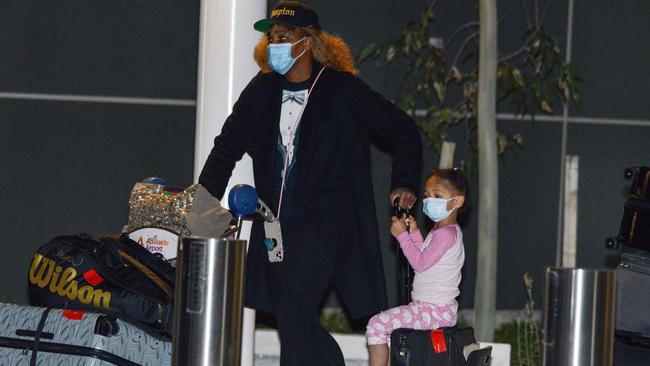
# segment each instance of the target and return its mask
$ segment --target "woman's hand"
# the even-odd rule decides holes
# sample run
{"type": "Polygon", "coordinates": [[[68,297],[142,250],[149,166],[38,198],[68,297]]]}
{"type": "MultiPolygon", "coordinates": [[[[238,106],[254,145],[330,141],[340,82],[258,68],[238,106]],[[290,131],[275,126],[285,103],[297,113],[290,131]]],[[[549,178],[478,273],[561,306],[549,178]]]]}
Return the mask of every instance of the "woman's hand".
{"type": "Polygon", "coordinates": [[[407,228],[405,223],[401,220],[400,220],[396,217],[394,216],[391,218],[392,222],[390,230],[391,234],[396,238],[401,234],[405,232],[406,232],[407,228]]]}
{"type": "Polygon", "coordinates": [[[416,197],[409,189],[405,188],[395,188],[391,193],[389,198],[392,205],[396,197],[400,198],[399,202],[399,206],[404,209],[408,209],[412,208],[416,201],[416,197]]]}

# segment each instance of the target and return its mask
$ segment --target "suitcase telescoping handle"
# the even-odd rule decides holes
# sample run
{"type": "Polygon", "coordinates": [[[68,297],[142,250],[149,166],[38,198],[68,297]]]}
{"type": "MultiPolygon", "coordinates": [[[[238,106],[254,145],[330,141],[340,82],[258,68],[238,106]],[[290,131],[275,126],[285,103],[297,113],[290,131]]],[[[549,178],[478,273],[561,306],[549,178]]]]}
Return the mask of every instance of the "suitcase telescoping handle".
{"type": "MultiPolygon", "coordinates": [[[[411,302],[411,268],[406,258],[400,249],[396,239],[396,261],[398,289],[397,287],[398,303],[401,305],[405,305],[411,302]]],[[[399,205],[400,198],[398,195],[393,202],[393,215],[399,219],[405,216],[410,216],[410,209],[402,209],[399,205]]],[[[407,231],[410,229],[407,225],[407,231]]]]}

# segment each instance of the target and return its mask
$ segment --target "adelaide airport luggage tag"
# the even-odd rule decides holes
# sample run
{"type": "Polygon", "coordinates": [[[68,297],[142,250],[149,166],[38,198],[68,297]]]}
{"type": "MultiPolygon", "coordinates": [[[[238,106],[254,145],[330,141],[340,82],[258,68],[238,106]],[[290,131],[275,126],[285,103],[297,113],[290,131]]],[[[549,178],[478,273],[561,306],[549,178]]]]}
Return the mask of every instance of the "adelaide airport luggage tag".
{"type": "Polygon", "coordinates": [[[270,262],[283,262],[283,243],[280,222],[277,218],[273,222],[264,221],[265,237],[266,237],[264,242],[267,250],[268,258],[270,262]]]}

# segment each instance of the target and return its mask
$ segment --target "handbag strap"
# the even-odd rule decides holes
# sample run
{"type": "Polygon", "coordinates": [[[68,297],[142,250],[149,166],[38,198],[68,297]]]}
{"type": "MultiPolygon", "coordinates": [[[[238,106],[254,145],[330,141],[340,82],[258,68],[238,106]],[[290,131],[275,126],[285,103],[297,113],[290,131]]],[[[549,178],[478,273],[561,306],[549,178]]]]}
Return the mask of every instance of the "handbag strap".
{"type": "Polygon", "coordinates": [[[170,301],[173,299],[174,292],[172,288],[156,274],[143,264],[139,261],[126,253],[120,250],[118,254],[130,264],[137,268],[141,272],[150,280],[162,290],[167,296],[170,301]]]}

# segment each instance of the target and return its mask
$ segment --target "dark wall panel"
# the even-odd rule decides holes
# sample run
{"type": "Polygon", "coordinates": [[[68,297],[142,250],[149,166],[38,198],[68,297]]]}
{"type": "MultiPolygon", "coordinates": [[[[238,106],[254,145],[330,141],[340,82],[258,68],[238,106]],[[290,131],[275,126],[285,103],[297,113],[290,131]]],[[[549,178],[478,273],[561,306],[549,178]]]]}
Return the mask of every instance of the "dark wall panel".
{"type": "Polygon", "coordinates": [[[95,235],[118,234],[128,218],[128,203],[130,191],[134,183],[148,176],[164,177],[173,184],[183,186],[191,184],[193,177],[194,108],[171,108],[129,105],[0,100],[0,124],[4,127],[0,138],[0,164],[5,170],[0,186],[3,197],[0,230],[3,234],[0,261],[2,272],[0,299],[26,303],[27,271],[33,252],[42,244],[55,235],[83,232],[95,235]]]}
{"type": "MultiPolygon", "coordinates": [[[[384,1],[380,3],[369,1],[339,1],[315,0],[306,2],[318,12],[321,24],[324,30],[342,37],[356,56],[363,46],[371,42],[383,43],[393,39],[399,35],[399,30],[407,24],[413,17],[422,4],[415,1],[384,1]]],[[[372,66],[374,62],[370,61],[360,67],[361,77],[372,87],[390,97],[395,96],[401,82],[402,76],[404,70],[397,67],[393,67],[386,69],[379,69],[372,66]]],[[[273,8],[278,1],[269,0],[269,9],[273,8]]]]}
{"type": "Polygon", "coordinates": [[[605,249],[604,241],[608,237],[617,235],[622,216],[625,197],[629,191],[631,182],[623,179],[623,172],[626,167],[637,166],[650,166],[650,127],[621,127],[590,125],[571,125],[569,131],[569,145],[567,153],[579,156],[579,168],[577,240],[578,252],[577,265],[589,268],[611,267],[616,265],[617,255],[605,249]]]}
{"type": "Polygon", "coordinates": [[[0,2],[0,87],[1,92],[17,92],[179,98],[194,99],[196,94],[196,66],[198,43],[198,1],[194,0],[180,2],[167,0],[125,1],[10,1],[0,2]]]}
{"type": "Polygon", "coordinates": [[[594,0],[592,1],[576,1],[574,22],[573,57],[573,64],[575,68],[585,80],[582,92],[584,99],[581,107],[577,110],[572,110],[572,115],[598,117],[644,119],[650,118],[650,86],[650,69],[647,64],[650,59],[650,22],[647,17],[650,12],[650,2],[642,0],[626,0],[618,1],[594,0]]]}
{"type": "Polygon", "coordinates": [[[505,133],[521,133],[524,138],[524,145],[520,148],[513,148],[499,158],[499,233],[498,290],[497,305],[499,309],[521,309],[525,303],[525,292],[522,279],[524,273],[529,273],[535,281],[534,294],[537,304],[541,304],[544,267],[555,265],[560,174],[561,125],[541,122],[523,122],[499,121],[498,128],[505,133]]]}

